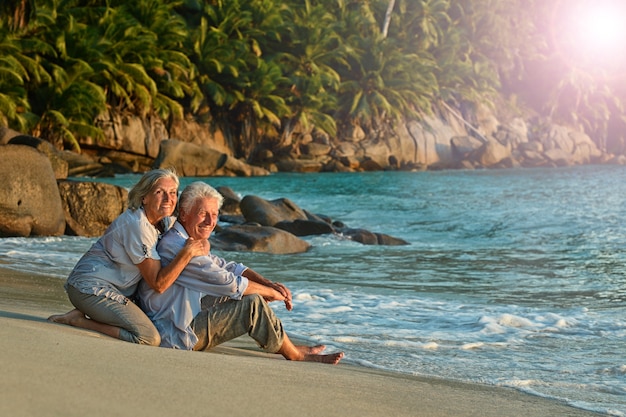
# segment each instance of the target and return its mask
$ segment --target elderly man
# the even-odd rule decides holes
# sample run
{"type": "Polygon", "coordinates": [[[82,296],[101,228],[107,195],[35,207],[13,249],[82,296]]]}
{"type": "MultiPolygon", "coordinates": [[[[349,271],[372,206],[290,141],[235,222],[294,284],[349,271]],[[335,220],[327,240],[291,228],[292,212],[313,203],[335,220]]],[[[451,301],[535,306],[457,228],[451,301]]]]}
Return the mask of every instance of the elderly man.
{"type": "MultiPolygon", "coordinates": [[[[289,311],[292,307],[290,291],[282,284],[269,281],[251,269],[239,263],[230,262],[209,253],[205,256],[198,256],[192,259],[171,287],[160,293],[145,283],[141,283],[139,290],[140,305],[158,329],[162,339],[161,346],[192,350],[206,350],[247,333],[266,351],[283,355],[287,360],[309,361],[336,364],[344,357],[343,353],[321,354],[326,346],[320,345],[311,347],[294,345],[285,332],[281,323],[266,301],[283,301],[289,311]]],[[[164,267],[173,260],[188,239],[197,240],[207,240],[217,224],[219,212],[224,198],[212,187],[202,182],[194,182],[186,187],[180,196],[178,221],[162,238],[157,248],[164,267]]]]}

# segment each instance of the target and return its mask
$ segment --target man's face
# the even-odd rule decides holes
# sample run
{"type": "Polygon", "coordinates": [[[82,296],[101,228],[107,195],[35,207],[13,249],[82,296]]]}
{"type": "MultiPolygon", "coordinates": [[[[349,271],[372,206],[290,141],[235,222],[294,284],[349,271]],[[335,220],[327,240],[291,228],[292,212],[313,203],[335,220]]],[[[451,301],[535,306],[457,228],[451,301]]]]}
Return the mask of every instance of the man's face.
{"type": "Polygon", "coordinates": [[[198,240],[204,239],[208,239],[217,224],[219,213],[218,200],[211,198],[203,198],[196,201],[196,202],[187,213],[180,212],[180,221],[191,238],[198,240]]]}

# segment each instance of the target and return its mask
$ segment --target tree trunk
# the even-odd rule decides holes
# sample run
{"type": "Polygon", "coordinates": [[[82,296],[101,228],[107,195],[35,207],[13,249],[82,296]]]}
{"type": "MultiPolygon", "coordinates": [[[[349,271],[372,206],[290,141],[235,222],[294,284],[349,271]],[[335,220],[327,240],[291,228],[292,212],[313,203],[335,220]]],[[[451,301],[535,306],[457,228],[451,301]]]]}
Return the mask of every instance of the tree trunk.
{"type": "Polygon", "coordinates": [[[395,0],[390,0],[389,3],[385,16],[385,17],[382,30],[383,39],[387,37],[388,30],[390,23],[391,17],[395,3],[395,0]]]}

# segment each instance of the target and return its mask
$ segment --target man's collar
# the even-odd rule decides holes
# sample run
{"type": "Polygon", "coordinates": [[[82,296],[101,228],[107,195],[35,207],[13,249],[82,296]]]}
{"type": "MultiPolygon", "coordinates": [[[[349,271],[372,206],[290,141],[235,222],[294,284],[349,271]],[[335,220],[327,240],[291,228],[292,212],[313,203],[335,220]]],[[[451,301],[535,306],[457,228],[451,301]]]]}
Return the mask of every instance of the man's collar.
{"type": "Polygon", "coordinates": [[[174,227],[177,232],[185,239],[188,239],[189,237],[188,233],[187,232],[183,226],[179,221],[176,221],[173,227],[174,227]]]}

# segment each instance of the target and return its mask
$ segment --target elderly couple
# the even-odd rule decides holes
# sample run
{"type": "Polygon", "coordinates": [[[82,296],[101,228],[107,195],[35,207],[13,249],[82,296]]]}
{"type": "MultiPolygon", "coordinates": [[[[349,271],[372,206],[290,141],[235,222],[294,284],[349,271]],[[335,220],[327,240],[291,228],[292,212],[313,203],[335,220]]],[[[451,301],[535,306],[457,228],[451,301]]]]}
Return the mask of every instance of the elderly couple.
{"type": "Polygon", "coordinates": [[[318,362],[336,364],[343,358],[343,353],[321,354],[325,346],[297,346],[289,339],[281,323],[267,302],[283,301],[288,311],[292,309],[291,291],[282,284],[270,281],[241,263],[229,262],[210,253],[209,237],[216,225],[223,198],[213,187],[201,182],[195,182],[186,187],[180,196],[178,219],[171,217],[177,207],[179,180],[174,171],[158,169],[146,173],[129,193],[129,208],[110,225],[103,235],[79,260],[67,280],[65,287],[69,298],[75,309],[65,314],[50,316],[50,321],[96,331],[129,342],[191,350],[206,350],[247,333],[267,352],[279,353],[289,360],[318,362]],[[136,294],[140,307],[128,298],[136,294]]]}

